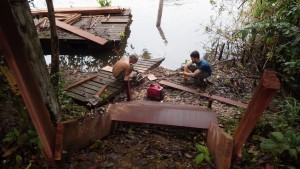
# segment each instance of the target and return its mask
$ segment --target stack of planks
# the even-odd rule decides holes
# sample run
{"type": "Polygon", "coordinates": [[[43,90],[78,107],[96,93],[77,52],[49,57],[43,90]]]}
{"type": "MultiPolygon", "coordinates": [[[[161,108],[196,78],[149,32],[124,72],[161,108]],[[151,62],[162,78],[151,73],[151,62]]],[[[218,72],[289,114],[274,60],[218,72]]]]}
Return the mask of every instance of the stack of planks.
{"type": "MultiPolygon", "coordinates": [[[[79,13],[55,13],[55,18],[56,20],[64,22],[64,23],[72,25],[74,23],[80,20],[81,16],[81,14],[79,13]]],[[[35,25],[38,29],[44,29],[42,30],[49,28],[50,24],[49,23],[49,19],[47,17],[43,17],[39,19],[35,25]]]]}

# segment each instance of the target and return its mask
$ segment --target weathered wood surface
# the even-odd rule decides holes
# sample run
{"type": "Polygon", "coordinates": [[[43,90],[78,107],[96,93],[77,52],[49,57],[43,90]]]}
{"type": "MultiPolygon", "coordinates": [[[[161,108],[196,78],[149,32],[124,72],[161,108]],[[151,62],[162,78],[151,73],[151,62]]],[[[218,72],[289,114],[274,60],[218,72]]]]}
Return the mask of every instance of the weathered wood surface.
{"type": "Polygon", "coordinates": [[[208,129],[211,122],[217,123],[217,117],[216,112],[199,106],[197,106],[187,105],[189,106],[168,103],[164,105],[166,103],[159,103],[155,104],[151,101],[149,105],[147,102],[136,102],[130,103],[122,102],[124,103],[111,104],[108,108],[108,113],[110,113],[111,119],[112,121],[125,122],[138,123],[158,125],[171,126],[184,127],[191,128],[204,129],[208,129]]]}
{"type": "Polygon", "coordinates": [[[65,30],[75,34],[88,40],[90,40],[101,45],[105,45],[103,44],[107,43],[107,40],[105,39],[88,32],[82,30],[78,28],[65,23],[57,20],[56,22],[57,26],[65,30]]]}
{"type": "MultiPolygon", "coordinates": [[[[96,15],[92,16],[82,15],[80,19],[76,22],[71,25],[75,27],[77,28],[105,39],[117,42],[121,41],[123,37],[125,34],[127,28],[131,22],[131,13],[130,9],[125,9],[119,14],[114,14],[96,15]]],[[[86,41],[86,39],[80,36],[70,32],[63,30],[59,29],[57,31],[58,37],[60,40],[79,41],[86,41]]],[[[40,26],[42,26],[42,29],[37,28],[39,38],[43,40],[49,40],[50,38],[50,30],[43,28],[48,26],[48,23],[44,24],[40,22],[40,26]]]]}
{"type": "Polygon", "coordinates": [[[39,40],[36,33],[35,28],[30,11],[29,5],[27,1],[18,1],[2,0],[0,7],[0,41],[3,52],[20,90],[23,99],[43,147],[45,157],[50,164],[54,164],[54,154],[53,154],[55,146],[55,129],[50,118],[50,112],[56,115],[59,115],[59,108],[57,98],[55,95],[52,85],[50,81],[50,77],[39,40]]]}
{"type": "MultiPolygon", "coordinates": [[[[108,86],[104,93],[100,94],[99,105],[100,105],[112,98],[116,95],[120,93],[124,88],[122,82],[118,81],[116,81],[112,74],[111,69],[107,69],[107,66],[104,70],[100,70],[98,74],[82,80],[74,84],[69,86],[67,89],[67,95],[68,95],[76,100],[83,102],[87,102],[89,97],[90,98],[97,93],[96,92],[103,86],[103,85],[108,84],[108,86]]],[[[146,71],[154,68],[160,65],[164,58],[157,58],[153,59],[139,59],[139,61],[135,64],[134,65],[135,69],[141,72],[145,72],[146,71]],[[139,65],[140,63],[147,64],[146,66],[142,65],[139,65]]]]}
{"type": "Polygon", "coordinates": [[[216,166],[217,169],[230,169],[231,164],[231,160],[233,147],[233,138],[228,134],[224,132],[224,130],[219,127],[218,126],[217,124],[213,123],[211,123],[207,134],[207,144],[210,154],[213,156],[216,166]]]}
{"type": "Polygon", "coordinates": [[[56,140],[55,155],[55,159],[57,160],[61,160],[62,155],[62,151],[71,152],[77,151],[90,145],[101,139],[106,136],[110,133],[111,123],[110,117],[108,113],[105,114],[100,116],[101,115],[94,116],[92,117],[88,116],[83,119],[82,123],[78,123],[80,122],[76,120],[71,120],[57,123],[56,140]]]}
{"type": "MultiPolygon", "coordinates": [[[[121,11],[125,10],[121,7],[117,6],[112,6],[108,7],[85,7],[67,8],[55,8],[54,12],[57,13],[79,13],[87,15],[92,15],[107,14],[112,14],[110,13],[118,14],[123,12],[121,11]]],[[[38,15],[43,16],[47,16],[48,10],[46,9],[32,9],[31,12],[33,16],[38,15]]]]}
{"type": "Polygon", "coordinates": [[[255,91],[255,92],[249,104],[249,105],[240,121],[238,126],[233,136],[234,140],[233,155],[233,159],[236,159],[237,156],[240,155],[241,150],[243,145],[254,128],[259,119],[264,111],[268,106],[277,92],[280,88],[280,83],[275,72],[269,71],[264,71],[264,72],[261,79],[259,84],[255,91]]]}
{"type": "Polygon", "coordinates": [[[189,88],[182,86],[169,82],[163,80],[159,82],[160,84],[175,88],[181,90],[196,94],[207,98],[219,101],[219,102],[228,104],[244,108],[247,108],[248,105],[241,102],[232,100],[227,98],[219,97],[221,96],[210,95],[207,93],[199,93],[197,90],[189,88]]]}

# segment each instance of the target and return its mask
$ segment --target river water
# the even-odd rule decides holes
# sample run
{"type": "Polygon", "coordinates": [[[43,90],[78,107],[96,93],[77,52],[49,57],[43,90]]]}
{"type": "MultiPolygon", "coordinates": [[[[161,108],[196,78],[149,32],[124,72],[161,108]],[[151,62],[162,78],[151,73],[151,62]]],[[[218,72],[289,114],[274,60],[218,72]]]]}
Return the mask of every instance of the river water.
{"type": "MultiPolygon", "coordinates": [[[[112,6],[120,6],[131,9],[133,21],[130,26],[130,33],[124,53],[129,54],[135,53],[139,54],[148,53],[152,58],[165,57],[165,61],[160,65],[173,70],[178,68],[185,60],[190,58],[189,55],[193,50],[198,50],[202,57],[205,53],[205,47],[210,46],[209,38],[209,34],[205,33],[205,26],[210,25],[210,16],[215,16],[218,8],[216,6],[211,5],[209,0],[164,0],[163,7],[163,11],[160,28],[156,27],[158,9],[159,5],[159,0],[112,0],[112,6]]],[[[67,0],[63,1],[59,0],[53,0],[55,7],[77,7],[100,6],[96,0],[67,0]]],[[[98,54],[102,56],[89,56],[85,57],[79,56],[83,60],[98,63],[94,60],[101,59],[108,61],[110,61],[109,57],[117,57],[110,54],[98,54]]],[[[46,8],[46,4],[44,0],[35,0],[35,6],[38,8],[46,8]]],[[[225,15],[218,21],[224,23],[232,19],[225,15]]],[[[48,64],[51,56],[45,56],[47,62],[48,64]]],[[[84,67],[89,68],[86,65],[84,67]]]]}

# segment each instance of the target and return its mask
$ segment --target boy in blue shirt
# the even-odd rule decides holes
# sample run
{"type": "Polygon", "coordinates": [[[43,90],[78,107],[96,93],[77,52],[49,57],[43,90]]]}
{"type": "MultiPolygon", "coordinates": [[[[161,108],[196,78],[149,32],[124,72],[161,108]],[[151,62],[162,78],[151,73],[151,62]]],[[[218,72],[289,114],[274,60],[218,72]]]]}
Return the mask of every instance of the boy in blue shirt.
{"type": "Polygon", "coordinates": [[[204,59],[201,59],[198,51],[194,51],[190,54],[191,60],[184,66],[184,70],[183,75],[186,77],[191,77],[195,78],[198,81],[204,81],[202,80],[210,76],[211,76],[212,72],[210,64],[204,59]]]}

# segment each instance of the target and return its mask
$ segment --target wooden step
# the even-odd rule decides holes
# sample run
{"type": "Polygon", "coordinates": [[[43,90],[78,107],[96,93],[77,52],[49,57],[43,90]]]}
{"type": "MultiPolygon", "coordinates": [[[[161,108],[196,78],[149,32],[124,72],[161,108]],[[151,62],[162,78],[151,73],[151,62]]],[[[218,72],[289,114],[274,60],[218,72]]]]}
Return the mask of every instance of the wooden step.
{"type": "Polygon", "coordinates": [[[189,106],[167,103],[168,104],[160,103],[155,105],[149,104],[142,104],[144,105],[130,103],[126,104],[127,103],[121,103],[117,104],[111,104],[108,109],[108,113],[110,113],[111,119],[114,121],[127,122],[138,123],[153,124],[171,126],[185,127],[189,128],[208,129],[211,122],[217,123],[217,115],[214,111],[198,106],[192,107],[194,106],[189,106]]]}

